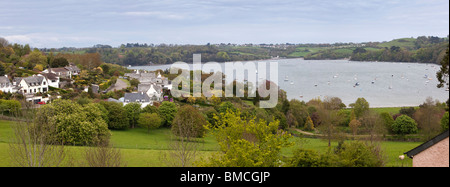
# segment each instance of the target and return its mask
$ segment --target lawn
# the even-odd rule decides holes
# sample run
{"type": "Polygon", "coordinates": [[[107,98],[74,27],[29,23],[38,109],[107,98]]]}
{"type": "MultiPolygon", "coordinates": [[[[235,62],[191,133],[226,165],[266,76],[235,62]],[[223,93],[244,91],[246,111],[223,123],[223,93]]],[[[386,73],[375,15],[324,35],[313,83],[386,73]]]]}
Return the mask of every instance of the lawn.
{"type": "MultiPolygon", "coordinates": [[[[111,141],[116,148],[120,148],[123,158],[129,167],[162,167],[166,166],[161,156],[168,152],[168,146],[172,141],[169,128],[163,128],[154,130],[149,133],[144,129],[137,128],[124,131],[112,131],[111,141]]],[[[387,167],[394,167],[401,166],[402,163],[398,160],[398,156],[421,144],[420,142],[382,142],[381,145],[388,158],[387,167]]],[[[319,139],[294,137],[290,140],[295,142],[295,145],[282,151],[282,154],[287,157],[291,156],[294,149],[301,148],[311,149],[323,152],[328,150],[327,142],[319,139]]],[[[11,166],[8,150],[8,143],[12,134],[10,127],[11,121],[0,121],[0,167],[6,167],[11,166]]],[[[218,145],[214,137],[210,133],[200,141],[199,154],[205,157],[218,150],[218,145]]],[[[67,146],[70,155],[76,160],[80,160],[84,147],[67,146]]],[[[412,166],[412,161],[408,158],[403,162],[404,166],[412,166]]],[[[335,147],[337,143],[333,142],[331,147],[335,147]]]]}

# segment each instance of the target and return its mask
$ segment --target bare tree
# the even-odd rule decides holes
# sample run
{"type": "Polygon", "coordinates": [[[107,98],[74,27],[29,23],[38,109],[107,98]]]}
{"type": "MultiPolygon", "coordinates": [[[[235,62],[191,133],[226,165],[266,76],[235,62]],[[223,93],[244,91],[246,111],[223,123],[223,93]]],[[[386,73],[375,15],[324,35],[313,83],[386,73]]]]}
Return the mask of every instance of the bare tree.
{"type": "Polygon", "coordinates": [[[336,128],[342,119],[342,118],[338,113],[338,111],[334,110],[329,110],[324,107],[319,107],[317,112],[319,116],[320,120],[320,126],[316,127],[323,133],[323,138],[327,140],[328,142],[328,147],[331,147],[331,141],[334,140],[339,139],[339,130],[336,128]]]}
{"type": "Polygon", "coordinates": [[[83,163],[86,165],[90,167],[126,167],[126,162],[123,161],[122,156],[120,149],[115,148],[106,141],[99,143],[95,146],[87,147],[84,150],[84,156],[86,163],[83,163]]]}
{"type": "Polygon", "coordinates": [[[371,143],[382,138],[378,135],[384,135],[387,131],[387,130],[383,122],[378,113],[372,111],[368,111],[362,116],[361,120],[361,124],[363,128],[364,131],[369,135],[369,139],[371,143]]]}
{"type": "Polygon", "coordinates": [[[27,105],[26,104],[23,110],[15,114],[16,121],[11,125],[14,133],[12,139],[9,144],[9,151],[13,166],[28,167],[56,167],[61,166],[66,156],[66,150],[62,142],[58,142],[54,136],[55,127],[47,123],[34,123],[36,115],[36,111],[27,105]]]}

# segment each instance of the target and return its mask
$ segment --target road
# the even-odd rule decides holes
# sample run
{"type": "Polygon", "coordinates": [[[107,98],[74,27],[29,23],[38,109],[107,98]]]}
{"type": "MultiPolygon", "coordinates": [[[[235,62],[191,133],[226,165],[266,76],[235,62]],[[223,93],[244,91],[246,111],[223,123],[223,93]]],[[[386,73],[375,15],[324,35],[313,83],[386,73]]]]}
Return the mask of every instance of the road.
{"type": "Polygon", "coordinates": [[[128,87],[127,83],[120,79],[116,79],[118,80],[116,81],[115,85],[114,85],[107,89],[107,91],[121,90],[126,88],[128,87]]]}

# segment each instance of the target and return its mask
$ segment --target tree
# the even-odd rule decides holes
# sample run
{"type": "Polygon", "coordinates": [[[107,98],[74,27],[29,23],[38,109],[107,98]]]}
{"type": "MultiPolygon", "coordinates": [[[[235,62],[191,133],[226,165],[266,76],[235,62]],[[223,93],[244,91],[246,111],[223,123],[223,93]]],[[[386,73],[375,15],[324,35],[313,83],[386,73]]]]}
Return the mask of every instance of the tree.
{"type": "Polygon", "coordinates": [[[46,67],[47,65],[47,60],[46,56],[41,53],[38,49],[36,49],[32,51],[28,56],[24,58],[24,61],[27,63],[23,65],[25,66],[29,69],[34,69],[32,68],[38,64],[44,65],[42,66],[46,67]]]}
{"type": "Polygon", "coordinates": [[[53,68],[64,67],[69,65],[69,63],[67,59],[63,57],[58,57],[54,59],[53,60],[51,64],[52,69],[53,68]]]}
{"type": "Polygon", "coordinates": [[[42,125],[46,124],[54,127],[54,135],[57,141],[63,142],[64,144],[77,145],[89,145],[104,141],[110,138],[110,133],[107,125],[102,117],[102,113],[96,105],[91,103],[85,106],[82,106],[70,100],[55,100],[50,104],[42,106],[38,111],[35,123],[38,125],[42,125]]]}
{"type": "Polygon", "coordinates": [[[127,116],[129,120],[129,124],[132,129],[136,127],[134,126],[137,125],[139,119],[139,115],[141,112],[141,104],[139,103],[133,102],[128,104],[123,107],[127,113],[127,116]]]}
{"type": "Polygon", "coordinates": [[[221,113],[220,120],[218,126],[214,131],[214,135],[219,143],[220,149],[220,153],[215,153],[207,160],[199,163],[200,166],[227,167],[278,167],[282,158],[280,153],[282,148],[291,146],[292,144],[288,139],[292,136],[282,130],[278,130],[279,122],[275,121],[268,124],[263,120],[256,122],[254,118],[249,119],[242,117],[240,111],[234,112],[229,110],[225,113],[221,113]]]}
{"type": "Polygon", "coordinates": [[[417,124],[413,119],[406,115],[401,115],[401,116],[397,118],[392,126],[392,131],[396,134],[402,135],[413,134],[418,132],[417,124]]]}
{"type": "Polygon", "coordinates": [[[163,123],[165,126],[169,126],[172,125],[172,122],[178,110],[176,104],[172,102],[164,101],[158,109],[160,116],[163,121],[163,123]]]}
{"type": "Polygon", "coordinates": [[[29,167],[57,167],[61,165],[67,154],[66,148],[62,142],[56,139],[53,133],[55,130],[55,126],[49,123],[34,123],[36,116],[36,109],[27,108],[27,110],[20,110],[15,113],[16,121],[11,127],[13,131],[13,137],[9,144],[9,152],[12,166],[29,167]]]}
{"type": "Polygon", "coordinates": [[[143,128],[147,128],[149,134],[151,129],[156,129],[160,127],[161,125],[161,118],[157,115],[159,114],[153,113],[141,113],[140,115],[139,113],[138,125],[143,128]]]}
{"type": "Polygon", "coordinates": [[[388,113],[386,112],[384,112],[380,114],[380,117],[385,126],[385,127],[390,133],[392,130],[392,126],[395,121],[392,116],[388,113]]]}
{"type": "Polygon", "coordinates": [[[425,140],[428,140],[434,137],[440,133],[441,131],[440,119],[441,119],[445,111],[440,107],[437,106],[439,102],[433,101],[432,97],[428,97],[426,100],[415,113],[414,112],[413,118],[417,123],[421,134],[424,135],[425,140]]]}
{"type": "Polygon", "coordinates": [[[385,131],[384,124],[380,117],[378,113],[372,111],[368,111],[362,116],[361,120],[361,124],[366,133],[370,134],[369,135],[370,140],[371,144],[379,134],[384,134],[385,131]]]}
{"type": "Polygon", "coordinates": [[[368,111],[370,106],[369,107],[369,103],[363,98],[358,98],[356,102],[351,104],[350,103],[350,107],[352,107],[354,111],[354,113],[357,119],[358,119],[365,114],[364,113],[368,111]]]}
{"type": "Polygon", "coordinates": [[[111,102],[101,101],[103,102],[100,102],[108,112],[108,117],[109,121],[107,122],[109,130],[110,129],[123,130],[128,128],[129,126],[129,119],[128,119],[126,110],[123,108],[121,103],[111,102]]]}
{"type": "Polygon", "coordinates": [[[445,55],[443,59],[440,63],[441,65],[440,71],[437,72],[437,78],[439,82],[440,83],[436,86],[439,88],[443,88],[445,86],[449,87],[449,47],[447,46],[446,54],[445,55]]]}
{"type": "Polygon", "coordinates": [[[316,127],[321,131],[321,132],[324,136],[322,137],[328,141],[328,147],[331,147],[331,140],[333,140],[337,138],[339,138],[338,134],[338,128],[336,128],[338,124],[342,121],[342,116],[339,115],[339,111],[335,110],[329,110],[325,108],[322,103],[322,105],[318,107],[317,111],[318,117],[319,115],[318,124],[321,124],[316,127]]]}
{"type": "Polygon", "coordinates": [[[445,131],[449,129],[449,112],[446,112],[442,118],[441,121],[441,125],[442,131],[445,131]]]}
{"type": "Polygon", "coordinates": [[[172,133],[177,136],[185,138],[202,138],[206,132],[206,128],[205,128],[208,123],[202,114],[196,109],[190,105],[185,105],[179,109],[173,121],[172,126],[172,133]]]}
{"type": "Polygon", "coordinates": [[[309,130],[310,131],[314,130],[314,124],[311,118],[308,116],[307,118],[304,126],[305,130],[309,130]]]}
{"type": "Polygon", "coordinates": [[[361,126],[361,122],[359,120],[355,119],[354,118],[351,122],[350,120],[349,126],[351,129],[353,133],[353,135],[356,135],[357,133],[358,128],[361,126]]]}

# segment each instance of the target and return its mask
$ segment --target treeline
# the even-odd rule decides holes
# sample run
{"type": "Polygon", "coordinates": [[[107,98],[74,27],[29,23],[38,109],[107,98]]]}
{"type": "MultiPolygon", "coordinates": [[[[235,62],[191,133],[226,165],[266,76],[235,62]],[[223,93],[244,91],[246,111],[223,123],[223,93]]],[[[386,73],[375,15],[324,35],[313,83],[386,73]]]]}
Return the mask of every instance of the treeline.
{"type": "Polygon", "coordinates": [[[351,60],[356,61],[378,61],[401,62],[411,62],[430,63],[439,64],[445,56],[446,49],[448,48],[448,43],[439,43],[431,46],[412,51],[400,47],[394,46],[390,48],[383,48],[376,51],[356,52],[351,56],[351,60]]]}
{"type": "Polygon", "coordinates": [[[395,62],[408,62],[431,63],[439,64],[444,57],[449,44],[448,38],[442,38],[430,36],[430,37],[422,36],[415,39],[400,39],[389,42],[381,43],[376,42],[374,43],[367,43],[362,46],[344,48],[335,46],[325,50],[321,50],[317,52],[306,55],[305,60],[340,59],[348,58],[354,61],[372,61],[395,62]]]}
{"type": "Polygon", "coordinates": [[[214,62],[241,61],[268,59],[278,56],[287,56],[289,52],[284,49],[273,49],[258,47],[236,47],[207,45],[160,45],[156,46],[152,45],[129,44],[123,45],[119,48],[90,48],[85,51],[89,53],[99,53],[101,56],[103,61],[121,65],[130,65],[134,66],[156,64],[171,64],[179,61],[186,62],[192,62],[193,54],[202,54],[202,62],[214,62]]]}

